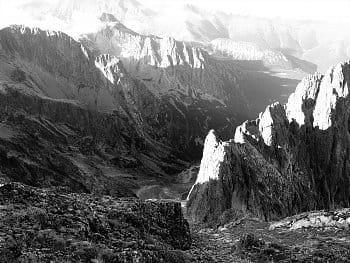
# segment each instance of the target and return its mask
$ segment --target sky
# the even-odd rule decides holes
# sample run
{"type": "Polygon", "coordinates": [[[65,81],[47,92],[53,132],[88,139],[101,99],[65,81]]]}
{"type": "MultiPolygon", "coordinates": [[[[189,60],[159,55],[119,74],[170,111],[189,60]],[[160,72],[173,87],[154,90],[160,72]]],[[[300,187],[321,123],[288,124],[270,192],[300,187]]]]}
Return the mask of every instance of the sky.
{"type": "MultiPolygon", "coordinates": [[[[272,18],[276,17],[304,19],[336,21],[341,20],[350,19],[350,0],[139,0],[139,2],[146,6],[153,8],[161,8],[166,9],[185,4],[191,4],[199,6],[209,10],[218,10],[229,13],[249,15],[272,18]]],[[[32,5],[40,6],[41,3],[56,2],[61,0],[0,0],[0,14],[4,14],[9,10],[18,10],[18,6],[29,3],[32,5]]]]}
{"type": "Polygon", "coordinates": [[[272,18],[278,17],[296,19],[324,20],[332,22],[346,20],[350,20],[350,0],[175,0],[141,0],[143,4],[151,6],[155,8],[160,7],[166,8],[167,6],[172,5],[191,4],[203,7],[210,10],[217,10],[229,13],[249,15],[272,18]]]}
{"type": "MultiPolygon", "coordinates": [[[[276,18],[276,17],[289,20],[318,20],[325,21],[333,26],[329,32],[334,32],[334,29],[342,28],[350,23],[350,0],[135,0],[143,5],[157,11],[164,12],[170,19],[182,15],[180,6],[187,4],[191,4],[207,10],[218,10],[227,13],[246,15],[250,15],[259,17],[276,18]]],[[[42,14],[43,6],[52,5],[60,1],[70,1],[68,0],[0,0],[0,28],[13,24],[24,24],[30,26],[36,26],[48,28],[56,30],[65,30],[60,27],[60,22],[55,20],[55,18],[45,21],[44,25],[36,23],[40,20],[40,14],[42,14]],[[23,6],[30,7],[24,11],[23,6]]],[[[94,1],[98,2],[105,1],[114,1],[112,0],[77,0],[79,4],[85,1],[94,1]]],[[[136,1],[134,0],[115,0],[118,1],[136,1]]]]}

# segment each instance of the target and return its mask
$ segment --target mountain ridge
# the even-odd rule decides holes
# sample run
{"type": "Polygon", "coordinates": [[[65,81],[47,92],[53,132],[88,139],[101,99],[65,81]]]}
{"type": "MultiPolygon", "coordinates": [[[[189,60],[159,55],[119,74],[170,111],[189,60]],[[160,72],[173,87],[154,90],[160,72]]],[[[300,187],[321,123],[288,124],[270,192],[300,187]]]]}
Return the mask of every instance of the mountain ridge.
{"type": "Polygon", "coordinates": [[[276,103],[271,105],[253,121],[247,121],[237,128],[234,139],[226,142],[220,141],[212,132],[208,135],[198,179],[188,197],[188,209],[190,217],[193,221],[212,222],[218,220],[223,213],[230,210],[238,212],[250,213],[266,220],[273,220],[301,212],[322,209],[331,209],[349,206],[350,194],[347,188],[350,182],[349,173],[350,162],[349,157],[349,141],[350,137],[348,126],[349,80],[350,76],[349,63],[343,63],[330,68],[324,76],[317,74],[305,78],[298,86],[295,93],[291,95],[286,106],[276,103]],[[208,159],[212,160],[210,165],[205,164],[208,159]]]}

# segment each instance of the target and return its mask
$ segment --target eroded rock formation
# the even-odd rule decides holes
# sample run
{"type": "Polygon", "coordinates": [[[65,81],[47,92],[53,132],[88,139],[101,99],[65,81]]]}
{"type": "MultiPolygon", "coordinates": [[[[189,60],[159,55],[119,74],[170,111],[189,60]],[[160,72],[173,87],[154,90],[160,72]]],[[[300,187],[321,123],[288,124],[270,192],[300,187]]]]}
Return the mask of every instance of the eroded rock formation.
{"type": "Polygon", "coordinates": [[[318,209],[330,209],[349,206],[350,198],[350,157],[349,153],[350,139],[349,127],[350,107],[349,89],[350,67],[349,62],[333,66],[324,76],[317,74],[305,78],[298,86],[295,93],[291,95],[286,106],[276,103],[266,108],[265,112],[260,114],[259,118],[253,121],[247,121],[237,128],[234,140],[223,142],[216,138],[212,132],[208,135],[198,178],[189,196],[188,207],[190,219],[207,222],[216,221],[225,210],[231,209],[253,214],[267,220],[279,218],[300,212],[318,209]]]}

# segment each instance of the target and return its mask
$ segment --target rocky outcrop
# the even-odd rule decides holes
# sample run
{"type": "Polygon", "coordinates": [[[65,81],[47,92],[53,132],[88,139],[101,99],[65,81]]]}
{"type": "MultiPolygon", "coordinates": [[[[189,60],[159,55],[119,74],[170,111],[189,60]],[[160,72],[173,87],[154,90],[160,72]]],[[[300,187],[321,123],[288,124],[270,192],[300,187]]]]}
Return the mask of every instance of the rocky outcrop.
{"type": "Polygon", "coordinates": [[[277,222],[272,223],[269,228],[270,230],[281,229],[287,230],[289,231],[301,229],[314,228],[314,229],[335,228],[348,230],[350,226],[350,212],[348,208],[336,211],[321,211],[306,213],[301,214],[290,217],[277,222]]]}
{"type": "Polygon", "coordinates": [[[254,121],[248,121],[237,128],[234,141],[222,142],[213,136],[213,132],[208,135],[198,179],[189,196],[188,207],[190,218],[197,221],[216,221],[225,210],[231,209],[253,214],[267,220],[279,218],[300,212],[318,209],[330,209],[349,206],[350,198],[350,166],[349,149],[350,137],[348,125],[350,113],[348,92],[349,93],[350,66],[348,62],[332,67],[323,77],[319,74],[305,78],[290,97],[287,104],[283,106],[277,103],[267,107],[265,111],[254,121]]]}
{"type": "Polygon", "coordinates": [[[173,97],[179,97],[178,93],[187,98],[185,105],[192,104],[191,101],[196,98],[208,101],[207,97],[218,102],[224,102],[226,106],[234,110],[241,113],[249,110],[247,101],[239,86],[240,69],[234,64],[229,61],[220,61],[210,56],[206,51],[194,44],[186,42],[178,41],[173,38],[161,38],[151,35],[144,35],[136,33],[129,29],[119,22],[109,23],[103,25],[99,31],[88,34],[82,36],[80,41],[92,51],[96,54],[102,54],[107,53],[120,58],[128,72],[142,81],[151,91],[159,96],[166,94],[172,94],[173,97]]]}
{"type": "Polygon", "coordinates": [[[188,224],[183,217],[180,203],[168,201],[142,201],[130,198],[118,199],[107,196],[98,196],[83,194],[70,194],[65,188],[39,189],[19,184],[13,183],[0,186],[0,244],[1,260],[5,262],[123,262],[177,262],[174,258],[184,257],[184,250],[189,249],[191,245],[191,238],[188,224]]]}

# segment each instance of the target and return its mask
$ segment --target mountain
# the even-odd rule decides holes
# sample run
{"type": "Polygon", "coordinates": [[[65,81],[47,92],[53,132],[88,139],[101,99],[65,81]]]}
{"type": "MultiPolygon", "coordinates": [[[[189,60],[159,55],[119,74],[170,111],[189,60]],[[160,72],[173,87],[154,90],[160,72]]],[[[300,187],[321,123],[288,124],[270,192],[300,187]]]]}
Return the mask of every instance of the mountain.
{"type": "Polygon", "coordinates": [[[105,12],[107,10],[114,15],[118,17],[123,21],[125,20],[130,21],[130,19],[146,19],[147,17],[155,15],[153,11],[145,7],[137,1],[133,0],[118,0],[114,1],[110,0],[96,0],[98,1],[88,0],[84,1],[74,0],[72,1],[64,0],[60,1],[51,8],[50,12],[57,17],[65,21],[69,21],[74,19],[79,13],[89,13],[96,14],[105,12]]]}
{"type": "Polygon", "coordinates": [[[350,54],[349,41],[342,39],[338,40],[334,40],[330,42],[321,44],[313,48],[308,50],[303,54],[302,58],[309,61],[312,61],[318,65],[319,70],[326,70],[330,65],[335,64],[345,59],[350,59],[350,54]]]}
{"type": "Polygon", "coordinates": [[[201,165],[197,180],[188,196],[188,210],[190,218],[195,221],[208,222],[216,222],[224,213],[248,213],[266,220],[273,220],[301,212],[319,209],[331,209],[349,206],[350,194],[348,190],[350,181],[349,172],[350,167],[349,150],[349,91],[350,67],[349,63],[342,63],[330,68],[325,75],[317,74],[306,77],[297,87],[285,106],[275,103],[267,107],[265,111],[255,121],[247,121],[237,128],[234,139],[223,143],[212,130],[206,138],[201,165]]]}
{"type": "Polygon", "coordinates": [[[236,60],[247,60],[249,61],[254,60],[259,61],[263,61],[264,65],[268,67],[274,67],[284,68],[288,69],[293,67],[289,61],[288,61],[287,57],[280,52],[267,49],[263,49],[256,44],[247,42],[237,42],[230,39],[216,39],[210,42],[213,48],[213,52],[225,56],[231,57],[236,60]]]}
{"type": "MultiPolygon", "coordinates": [[[[286,55],[292,55],[302,60],[306,60],[317,65],[320,71],[324,71],[333,63],[341,62],[342,56],[332,60],[333,54],[330,58],[325,52],[350,41],[347,32],[338,32],[340,28],[347,24],[334,19],[330,21],[292,19],[282,18],[267,18],[250,15],[245,15],[234,13],[206,9],[205,3],[196,5],[179,2],[157,2],[130,0],[67,1],[19,0],[15,2],[4,4],[1,12],[0,26],[7,26],[12,23],[19,24],[19,23],[37,27],[53,29],[64,32],[78,39],[81,34],[90,32],[101,27],[99,18],[102,13],[109,13],[115,16],[124,25],[143,35],[155,35],[164,38],[171,37],[181,41],[197,42],[207,44],[216,39],[227,39],[237,42],[248,42],[261,48],[276,51],[280,51],[286,55]],[[333,33],[337,32],[336,38],[333,33]]],[[[346,52],[348,58],[347,48],[342,47],[340,52],[346,52]]]]}
{"type": "Polygon", "coordinates": [[[283,69],[287,70],[300,69],[306,72],[312,73],[316,71],[317,67],[309,62],[300,60],[293,56],[285,54],[280,51],[263,47],[256,44],[252,42],[244,42],[236,41],[229,39],[216,39],[212,41],[211,40],[209,48],[211,51],[211,53],[217,56],[227,57],[231,58],[235,60],[252,61],[262,61],[263,65],[267,68],[272,69],[283,69]]]}
{"type": "MultiPolygon", "coordinates": [[[[129,73],[145,85],[155,96],[170,99],[187,108],[192,102],[194,98],[205,101],[215,102],[227,109],[226,118],[230,123],[223,122],[218,132],[228,138],[232,126],[257,113],[271,100],[284,100],[295,86],[299,78],[309,72],[313,72],[317,69],[313,64],[275,50],[264,49],[252,44],[245,44],[243,48],[234,44],[228,47],[238,56],[233,58],[226,54],[220,55],[210,46],[197,43],[179,41],[170,37],[162,38],[152,35],[142,35],[128,28],[111,14],[104,14],[101,18],[102,24],[97,31],[82,35],[79,41],[97,56],[103,54],[111,54],[119,58],[129,73]],[[265,65],[260,62],[264,60],[268,61],[265,65]],[[254,57],[253,51],[256,51],[256,57],[254,57]],[[248,46],[248,51],[244,48],[248,46]]],[[[220,112],[225,111],[220,107],[216,107],[220,112]]],[[[216,121],[211,115],[209,120],[216,121]]]]}
{"type": "MultiPolygon", "coordinates": [[[[156,176],[166,177],[183,169],[200,154],[204,132],[212,127],[221,127],[224,135],[233,131],[235,115],[223,102],[200,90],[187,86],[185,92],[170,81],[168,86],[177,90],[167,92],[165,83],[163,91],[160,84],[154,87],[164,94],[159,95],[146,83],[151,81],[133,77],[125,68],[122,60],[108,54],[94,54],[87,48],[64,33],[20,26],[11,26],[0,31],[1,117],[1,178],[5,181],[18,181],[35,186],[65,185],[75,191],[92,192],[122,196],[132,196],[134,190],[140,188],[139,183],[156,176]]],[[[186,64],[189,68],[193,66],[194,76],[204,69],[186,64]]],[[[194,54],[202,55],[201,51],[194,49],[194,54]]],[[[164,45],[176,43],[165,40],[164,45]]],[[[201,61],[193,60],[202,68],[201,61]]],[[[130,35],[131,31],[121,27],[130,35]]],[[[174,58],[179,54],[175,51],[174,58]]],[[[132,63],[125,65],[130,68],[132,63]]],[[[167,73],[160,70],[161,74],[167,73]]]]}
{"type": "MultiPolygon", "coordinates": [[[[119,196],[133,195],[130,189],[139,188],[132,179],[133,169],[137,167],[146,174],[152,171],[165,174],[164,170],[181,169],[184,163],[171,154],[171,148],[151,138],[147,131],[149,126],[142,124],[150,113],[157,113],[158,102],[146,88],[132,79],[123,68],[119,61],[109,56],[100,56],[96,58],[79,43],[63,33],[29,28],[21,26],[14,26],[0,30],[1,96],[1,176],[4,180],[19,181],[35,186],[64,185],[76,191],[104,193],[119,196]],[[107,70],[118,82],[112,83],[103,75],[107,70]],[[142,103],[143,112],[140,112],[139,103],[142,103]],[[136,95],[131,98],[128,93],[136,95]]],[[[153,123],[157,123],[156,119],[152,118],[153,123]]]]}
{"type": "Polygon", "coordinates": [[[168,94],[175,94],[172,96],[189,96],[188,101],[195,97],[205,97],[222,102],[239,115],[241,112],[248,111],[247,102],[242,91],[239,86],[238,80],[239,76],[239,68],[228,61],[222,61],[209,56],[206,51],[188,42],[181,42],[169,37],[167,38],[161,38],[152,35],[148,36],[139,34],[127,28],[121,22],[108,22],[98,32],[85,35],[81,37],[80,41],[96,55],[108,53],[121,59],[126,69],[135,77],[141,80],[153,93],[161,95],[168,94]]]}
{"type": "Polygon", "coordinates": [[[202,139],[209,130],[214,128],[225,138],[229,138],[238,123],[249,117],[269,100],[275,88],[281,90],[274,95],[278,98],[289,91],[279,89],[282,82],[291,87],[295,80],[272,77],[266,73],[260,73],[258,86],[250,75],[257,75],[263,66],[253,70],[242,62],[210,55],[203,45],[150,35],[142,35],[127,27],[111,14],[102,13],[99,29],[82,35],[78,41],[61,32],[21,26],[11,26],[0,31],[0,75],[2,82],[4,112],[2,116],[6,145],[3,149],[3,173],[8,180],[17,180],[36,186],[64,184],[71,185],[74,190],[108,193],[114,189],[119,189],[117,195],[133,195],[132,191],[141,187],[138,183],[146,180],[132,181],[129,175],[122,180],[118,177],[129,173],[136,177],[150,174],[164,177],[181,171],[191,162],[199,160],[203,145],[202,139]],[[118,174],[114,182],[120,186],[115,188],[107,182],[111,174],[118,174]],[[38,137],[43,142],[33,147],[29,142],[38,137]],[[79,174],[76,179],[70,176],[71,169],[79,174]],[[10,161],[9,152],[14,153],[15,162],[10,161]],[[28,121],[14,121],[18,116],[28,121]],[[89,184],[96,179],[100,184],[89,184]],[[263,96],[255,96],[260,91],[263,96]],[[46,172],[46,177],[38,178],[46,172]],[[25,174],[21,179],[17,174],[25,174]],[[12,114],[7,113],[9,107],[12,114]]]}

